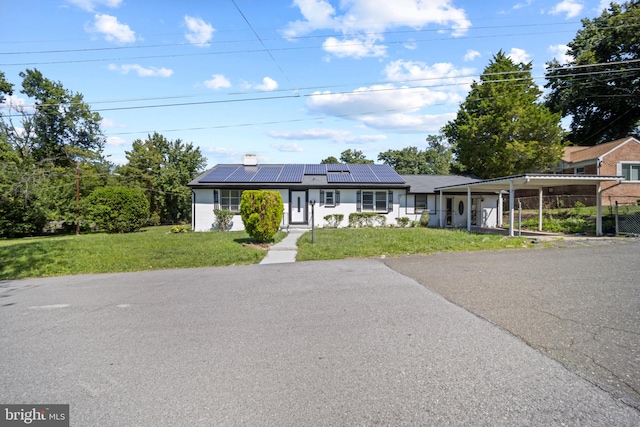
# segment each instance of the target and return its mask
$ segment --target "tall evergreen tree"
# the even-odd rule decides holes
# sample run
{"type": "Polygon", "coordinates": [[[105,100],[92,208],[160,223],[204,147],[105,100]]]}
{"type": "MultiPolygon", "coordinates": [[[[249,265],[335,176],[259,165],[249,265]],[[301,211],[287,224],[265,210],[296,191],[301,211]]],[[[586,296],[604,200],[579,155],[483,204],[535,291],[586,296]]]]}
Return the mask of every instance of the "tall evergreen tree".
{"type": "Polygon", "coordinates": [[[547,86],[551,91],[547,98],[547,105],[554,111],[562,112],[563,117],[571,117],[572,121],[567,139],[574,145],[594,145],[630,135],[638,135],[640,120],[640,62],[640,34],[637,29],[640,22],[640,1],[631,1],[621,5],[614,3],[597,18],[581,20],[583,27],[569,44],[568,54],[572,59],[564,65],[555,60],[547,64],[547,86]]]}
{"type": "Polygon", "coordinates": [[[554,113],[538,102],[541,91],[532,79],[531,72],[532,65],[522,63],[516,64],[500,50],[492,59],[481,76],[479,82],[475,81],[471,86],[471,90],[460,107],[456,119],[446,124],[442,132],[453,146],[457,159],[464,168],[465,172],[487,179],[546,169],[559,161],[562,153],[562,138],[563,132],[560,125],[560,114],[554,113]]]}

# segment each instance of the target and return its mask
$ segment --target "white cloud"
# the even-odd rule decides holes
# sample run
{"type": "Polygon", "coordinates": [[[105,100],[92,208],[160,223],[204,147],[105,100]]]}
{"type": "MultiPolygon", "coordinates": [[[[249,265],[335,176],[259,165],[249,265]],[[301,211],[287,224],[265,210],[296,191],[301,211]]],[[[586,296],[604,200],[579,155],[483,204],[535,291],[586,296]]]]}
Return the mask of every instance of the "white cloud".
{"type": "Polygon", "coordinates": [[[244,89],[253,89],[261,91],[267,91],[265,92],[276,90],[278,86],[277,82],[269,77],[264,77],[261,84],[256,85],[248,83],[244,83],[243,86],[244,89]]]}
{"type": "Polygon", "coordinates": [[[120,6],[123,0],[67,0],[68,2],[77,6],[86,11],[92,12],[99,6],[103,6],[111,8],[116,8],[120,6]]]}
{"type": "Polygon", "coordinates": [[[106,138],[106,144],[110,146],[118,146],[123,145],[128,143],[129,142],[124,139],[119,137],[113,136],[106,138]]]}
{"type": "Polygon", "coordinates": [[[26,98],[21,98],[15,95],[9,95],[4,97],[6,98],[0,104],[0,109],[12,110],[19,112],[23,112],[27,114],[34,114],[35,110],[34,106],[26,104],[26,98]]]}
{"type": "Polygon", "coordinates": [[[224,75],[220,74],[214,74],[211,79],[204,82],[205,87],[212,89],[216,89],[227,88],[231,87],[231,83],[224,75]]]}
{"type": "Polygon", "coordinates": [[[510,52],[507,56],[515,63],[517,64],[522,63],[526,63],[524,64],[531,62],[531,60],[530,56],[524,49],[516,48],[512,48],[510,52]]]}
{"type": "Polygon", "coordinates": [[[103,128],[125,128],[126,126],[117,123],[116,121],[109,118],[102,118],[101,122],[100,123],[103,128]]]}
{"type": "Polygon", "coordinates": [[[368,126],[372,128],[395,132],[411,133],[438,132],[447,122],[456,119],[457,113],[449,113],[437,115],[403,114],[397,114],[382,116],[377,116],[373,115],[360,117],[360,120],[368,126]]]}
{"type": "Polygon", "coordinates": [[[454,7],[451,0],[398,0],[394,1],[366,0],[358,0],[340,1],[337,11],[327,0],[294,0],[293,5],[299,9],[303,19],[289,22],[283,32],[285,38],[291,39],[319,30],[339,31],[345,35],[345,39],[339,40],[335,37],[328,38],[323,45],[328,52],[344,57],[351,56],[358,58],[366,56],[383,56],[386,47],[376,44],[384,40],[380,34],[372,38],[371,33],[379,34],[389,29],[407,27],[419,29],[432,24],[452,28],[452,36],[461,36],[472,26],[463,9],[454,7]],[[354,42],[358,42],[359,48],[354,46],[354,42]]]}
{"type": "Polygon", "coordinates": [[[348,57],[352,57],[357,59],[365,57],[376,57],[385,56],[387,47],[375,43],[383,37],[377,36],[363,36],[358,38],[338,40],[336,37],[330,37],[325,40],[322,45],[324,50],[340,58],[348,57]]]}
{"type": "Polygon", "coordinates": [[[533,0],[525,0],[525,1],[521,3],[518,3],[512,7],[514,8],[512,9],[516,10],[529,6],[532,4],[533,0]]]}
{"type": "Polygon", "coordinates": [[[379,134],[375,135],[353,135],[350,131],[333,129],[323,129],[314,128],[310,129],[295,131],[270,131],[266,133],[273,138],[292,140],[329,140],[340,144],[349,143],[363,143],[374,142],[387,139],[387,136],[379,134]]]}
{"type": "Polygon", "coordinates": [[[94,22],[93,26],[87,28],[87,31],[101,33],[107,41],[115,41],[122,44],[135,42],[136,40],[135,32],[131,30],[129,26],[125,24],[119,23],[116,17],[104,14],[96,14],[94,17],[94,22]]]}
{"type": "Polygon", "coordinates": [[[200,18],[185,16],[184,20],[188,30],[184,37],[191,43],[198,46],[203,47],[209,46],[215,30],[212,26],[200,18]]]}
{"type": "Polygon", "coordinates": [[[450,116],[430,116],[420,115],[419,111],[424,107],[436,104],[457,104],[464,99],[460,94],[453,92],[433,91],[427,88],[414,88],[406,86],[399,87],[392,84],[387,84],[360,88],[348,93],[317,92],[307,99],[307,107],[311,112],[332,116],[336,116],[344,119],[360,121],[370,127],[405,132],[416,132],[433,131],[433,123],[437,122],[438,126],[442,126],[447,122],[433,118],[450,116]]]}
{"type": "Polygon", "coordinates": [[[562,64],[567,64],[572,61],[573,58],[567,54],[569,47],[566,45],[558,44],[560,45],[553,45],[549,46],[548,50],[553,53],[555,59],[556,59],[562,64]]]}
{"type": "Polygon", "coordinates": [[[464,58],[463,58],[465,62],[469,62],[472,61],[481,56],[481,53],[477,51],[469,49],[464,56],[464,58]]]}
{"type": "Polygon", "coordinates": [[[302,152],[303,148],[296,143],[287,143],[283,144],[275,144],[271,146],[279,151],[282,152],[302,152]]]}
{"type": "Polygon", "coordinates": [[[473,82],[472,74],[476,71],[472,68],[456,68],[452,63],[437,63],[430,66],[428,64],[418,61],[413,61],[397,60],[388,64],[383,71],[386,76],[386,80],[394,82],[402,82],[411,85],[454,85],[450,88],[456,91],[456,84],[465,88],[473,82]]]}
{"type": "Polygon", "coordinates": [[[566,17],[567,19],[575,17],[579,15],[582,11],[584,7],[583,1],[575,0],[564,0],[559,3],[549,11],[550,14],[555,15],[566,13],[566,17]]]}
{"type": "Polygon", "coordinates": [[[165,78],[169,77],[173,74],[173,70],[162,67],[162,68],[153,67],[145,68],[138,64],[124,64],[119,66],[114,64],[111,64],[108,66],[109,70],[120,72],[122,74],[127,74],[132,71],[136,72],[140,77],[161,77],[165,78]]]}

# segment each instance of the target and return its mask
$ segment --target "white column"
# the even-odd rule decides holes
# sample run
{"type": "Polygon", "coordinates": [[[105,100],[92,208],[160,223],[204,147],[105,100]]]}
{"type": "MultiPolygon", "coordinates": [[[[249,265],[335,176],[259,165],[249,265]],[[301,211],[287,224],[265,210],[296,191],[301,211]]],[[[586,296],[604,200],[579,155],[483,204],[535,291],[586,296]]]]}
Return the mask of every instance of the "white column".
{"type": "Polygon", "coordinates": [[[469,185],[467,188],[467,231],[471,232],[471,219],[472,215],[471,214],[471,189],[469,185]]]}
{"type": "Polygon", "coordinates": [[[439,212],[439,222],[440,228],[444,228],[443,213],[443,194],[442,190],[440,190],[439,201],[439,207],[440,211],[439,212]]]}
{"type": "Polygon", "coordinates": [[[539,205],[538,220],[539,218],[538,225],[538,231],[542,231],[543,208],[543,188],[539,186],[539,205]]]}
{"type": "Polygon", "coordinates": [[[603,235],[602,228],[602,199],[601,184],[600,181],[597,185],[597,207],[596,230],[596,234],[597,236],[601,236],[603,235]]]}
{"type": "Polygon", "coordinates": [[[512,237],[514,236],[514,192],[513,181],[509,181],[509,212],[510,210],[509,217],[509,236],[512,237]]]}

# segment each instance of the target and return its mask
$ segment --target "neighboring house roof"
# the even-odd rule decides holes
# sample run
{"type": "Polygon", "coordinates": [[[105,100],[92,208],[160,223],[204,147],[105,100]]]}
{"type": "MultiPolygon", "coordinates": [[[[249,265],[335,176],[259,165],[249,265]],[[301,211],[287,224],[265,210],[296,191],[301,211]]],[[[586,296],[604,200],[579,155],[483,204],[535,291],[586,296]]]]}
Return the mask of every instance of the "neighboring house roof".
{"type": "Polygon", "coordinates": [[[630,141],[634,141],[640,143],[639,141],[632,137],[628,137],[589,147],[572,146],[564,148],[564,153],[562,157],[562,161],[569,163],[577,163],[585,161],[597,159],[622,145],[626,144],[630,141]]]}
{"type": "Polygon", "coordinates": [[[384,164],[271,164],[248,166],[241,164],[220,164],[205,172],[189,183],[189,187],[224,187],[263,188],[267,186],[274,188],[283,188],[295,186],[310,186],[340,188],[369,187],[396,187],[407,188],[406,181],[388,165],[384,164]]]}
{"type": "Polygon", "coordinates": [[[410,187],[409,193],[420,193],[418,194],[427,193],[432,194],[436,192],[436,188],[470,183],[480,181],[480,180],[469,176],[453,175],[400,175],[410,187]]]}

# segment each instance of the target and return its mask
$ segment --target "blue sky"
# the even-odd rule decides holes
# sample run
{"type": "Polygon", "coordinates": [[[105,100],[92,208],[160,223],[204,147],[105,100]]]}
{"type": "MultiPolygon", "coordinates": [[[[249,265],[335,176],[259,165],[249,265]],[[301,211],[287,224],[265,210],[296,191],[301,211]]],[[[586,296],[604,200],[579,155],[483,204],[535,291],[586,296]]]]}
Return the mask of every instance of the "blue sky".
{"type": "MultiPolygon", "coordinates": [[[[348,149],[359,150],[374,161],[380,152],[412,146],[424,148],[426,135],[433,134],[454,117],[470,86],[500,49],[519,62],[533,62],[533,77],[543,86],[544,64],[555,57],[562,60],[567,45],[581,27],[580,19],[597,17],[608,0],[524,0],[502,1],[452,0],[284,0],[140,1],[130,0],[3,0],[0,33],[0,69],[18,90],[21,82],[18,72],[37,67],[48,79],[59,81],[68,89],[84,94],[84,98],[103,118],[103,131],[108,138],[105,152],[114,163],[122,164],[132,142],[156,131],[171,139],[179,139],[199,146],[209,165],[240,162],[245,153],[257,154],[261,163],[315,163],[348,149]]],[[[31,101],[17,91],[9,101],[28,109],[31,101]]]]}

